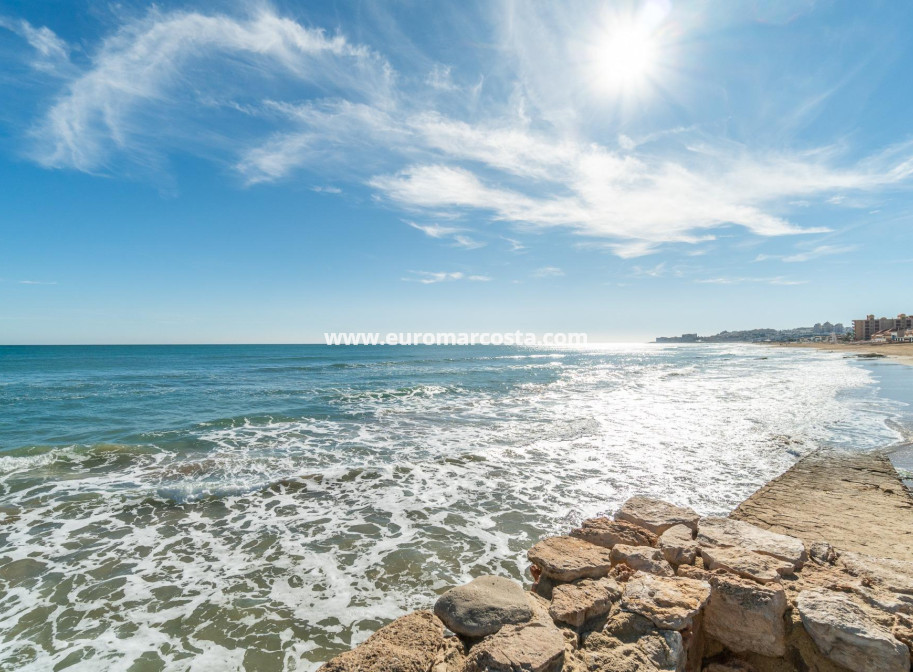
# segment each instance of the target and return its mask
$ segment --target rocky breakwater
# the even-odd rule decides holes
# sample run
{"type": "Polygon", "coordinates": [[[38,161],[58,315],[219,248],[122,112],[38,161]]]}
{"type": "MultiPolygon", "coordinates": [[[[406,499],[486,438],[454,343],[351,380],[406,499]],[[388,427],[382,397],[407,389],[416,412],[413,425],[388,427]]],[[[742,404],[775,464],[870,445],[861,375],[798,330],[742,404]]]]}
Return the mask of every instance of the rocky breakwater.
{"type": "Polygon", "coordinates": [[[700,517],[694,511],[653,499],[634,497],[613,516],[588,520],[565,536],[545,538],[529,550],[531,590],[505,578],[484,576],[442,594],[432,610],[413,613],[388,624],[356,649],[336,657],[321,669],[325,672],[615,672],[662,670],[681,672],[778,672],[790,670],[827,672],[840,670],[897,672],[910,670],[913,637],[913,563],[838,550],[821,541],[807,547],[801,539],[730,518],[700,517]]]}

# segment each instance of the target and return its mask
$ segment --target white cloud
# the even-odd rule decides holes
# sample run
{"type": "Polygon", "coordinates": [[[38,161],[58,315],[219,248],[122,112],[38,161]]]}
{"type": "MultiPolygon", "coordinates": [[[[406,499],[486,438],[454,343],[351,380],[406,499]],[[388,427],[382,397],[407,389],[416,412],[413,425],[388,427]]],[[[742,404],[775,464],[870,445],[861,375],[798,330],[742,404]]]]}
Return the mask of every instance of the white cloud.
{"type": "Polygon", "coordinates": [[[67,44],[47,27],[36,28],[26,20],[14,20],[4,17],[0,17],[0,26],[17,34],[28,42],[37,53],[31,64],[35,69],[54,74],[61,73],[69,69],[69,50],[67,44]]]}
{"type": "Polygon", "coordinates": [[[476,274],[467,276],[462,272],[441,272],[419,271],[409,271],[410,276],[401,278],[401,280],[409,282],[418,282],[422,284],[434,284],[444,282],[462,280],[467,280],[473,282],[488,282],[492,280],[490,276],[476,274]]]}
{"type": "Polygon", "coordinates": [[[484,247],[487,243],[476,240],[464,235],[456,235],[453,237],[454,243],[454,247],[457,247],[469,250],[484,247]]]}
{"type": "Polygon", "coordinates": [[[510,245],[509,251],[516,253],[522,252],[526,250],[526,246],[519,241],[514,239],[502,236],[502,239],[508,242],[510,245]]]}
{"type": "Polygon", "coordinates": [[[420,231],[433,238],[444,238],[461,232],[463,229],[460,228],[444,226],[436,224],[421,225],[411,221],[405,222],[410,226],[420,231]]]}
{"type": "Polygon", "coordinates": [[[400,278],[404,281],[411,282],[418,282],[422,284],[434,284],[443,282],[463,279],[464,275],[462,272],[440,272],[418,271],[408,271],[412,276],[400,278]]]}
{"type": "Polygon", "coordinates": [[[56,285],[59,284],[55,281],[47,281],[25,280],[20,280],[17,284],[32,285],[56,285]]]}
{"type": "Polygon", "coordinates": [[[852,245],[820,245],[808,251],[782,257],[782,261],[791,263],[796,262],[804,262],[826,256],[844,254],[856,250],[858,246],[852,245]]]}
{"type": "MultiPolygon", "coordinates": [[[[714,138],[693,126],[633,134],[613,133],[607,144],[597,140],[577,118],[581,101],[569,93],[581,83],[565,71],[573,41],[549,39],[576,22],[556,22],[558,9],[527,10],[510,4],[511,32],[500,46],[512,57],[503,60],[511,92],[486,91],[487,102],[476,107],[477,100],[455,104],[450,66],[425,61],[422,71],[401,78],[382,56],[343,37],[305,26],[263,8],[243,16],[153,10],[142,19],[127,23],[89,52],[89,66],[71,74],[33,130],[34,158],[44,166],[104,173],[119,156],[149,168],[171,152],[185,152],[231,164],[248,186],[284,179],[303,169],[320,170],[321,179],[366,183],[385,201],[418,216],[439,218],[468,216],[521,229],[563,229],[626,259],[653,254],[671,243],[692,244],[713,239],[716,231],[736,225],[760,237],[821,233],[827,228],[806,226],[789,218],[790,208],[848,193],[873,192],[895,187],[913,176],[913,143],[900,144],[850,165],[835,148],[774,152],[743,146],[722,136],[714,138]],[[207,122],[215,112],[242,115],[248,124],[222,126],[207,122]]],[[[51,31],[21,23],[15,26],[45,59],[64,60],[69,50],[51,31]]],[[[455,246],[471,250],[483,244],[453,227],[414,226],[430,236],[452,238],[455,246]]],[[[782,261],[803,261],[801,252],[782,261]]],[[[314,187],[328,194],[339,187],[314,187]]]]}
{"type": "Polygon", "coordinates": [[[768,260],[777,259],[789,263],[804,262],[827,256],[843,254],[859,249],[856,245],[820,245],[808,250],[789,255],[780,255],[758,254],[753,262],[760,262],[768,260]]]}
{"type": "Polygon", "coordinates": [[[320,186],[311,186],[311,190],[317,193],[340,194],[342,193],[342,189],[334,186],[320,186]]]}
{"type": "MultiPolygon", "coordinates": [[[[131,149],[136,154],[147,136],[165,131],[160,125],[148,123],[152,114],[165,107],[172,117],[179,117],[198,101],[188,100],[188,95],[199,94],[208,87],[239,88],[218,74],[206,79],[187,79],[194,63],[220,57],[229,54],[237,71],[259,78],[279,77],[331,85],[336,89],[363,97],[374,98],[389,84],[384,76],[387,66],[365,48],[352,45],[342,36],[329,36],[263,9],[246,18],[185,12],[163,13],[153,9],[144,19],[126,24],[104,41],[92,57],[90,67],[73,78],[34,130],[36,160],[47,167],[71,167],[91,173],[100,169],[113,151],[131,149]]],[[[272,165],[273,174],[281,174],[282,165],[272,165]]],[[[306,143],[300,143],[294,150],[306,151],[306,143]]]]}
{"type": "Polygon", "coordinates": [[[716,284],[725,285],[751,283],[788,286],[805,284],[809,281],[801,280],[795,280],[781,276],[769,277],[724,277],[700,279],[694,281],[699,284],[716,284]]]}
{"type": "Polygon", "coordinates": [[[546,266],[538,269],[533,273],[533,277],[539,278],[558,277],[564,276],[565,274],[561,268],[552,266],[546,266]]]}

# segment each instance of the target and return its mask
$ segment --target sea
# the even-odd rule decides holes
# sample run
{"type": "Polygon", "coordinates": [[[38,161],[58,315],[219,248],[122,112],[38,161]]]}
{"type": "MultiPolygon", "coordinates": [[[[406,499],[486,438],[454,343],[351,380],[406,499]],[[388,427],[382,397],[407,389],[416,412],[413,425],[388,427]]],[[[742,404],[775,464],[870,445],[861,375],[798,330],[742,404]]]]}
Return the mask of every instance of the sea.
{"type": "Polygon", "coordinates": [[[737,344],[610,344],[573,348],[469,346],[321,346],[313,345],[0,347],[0,670],[312,670],[401,614],[432,605],[436,594],[481,574],[496,573],[529,583],[525,551],[542,536],[563,532],[588,517],[612,513],[630,495],[645,494],[692,507],[702,514],[723,514],[814,449],[888,450],[906,470],[913,427],[913,368],[885,360],[864,360],[833,352],[737,344]]]}

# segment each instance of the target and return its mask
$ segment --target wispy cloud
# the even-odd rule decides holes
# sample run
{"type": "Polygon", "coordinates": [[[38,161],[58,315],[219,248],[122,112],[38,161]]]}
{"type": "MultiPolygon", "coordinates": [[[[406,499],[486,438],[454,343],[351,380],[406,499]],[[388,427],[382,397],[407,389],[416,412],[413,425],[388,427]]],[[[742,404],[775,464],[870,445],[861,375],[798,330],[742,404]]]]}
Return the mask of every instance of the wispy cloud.
{"type": "Polygon", "coordinates": [[[755,262],[759,262],[776,259],[788,263],[806,262],[823,257],[844,254],[857,250],[859,246],[853,245],[820,245],[808,250],[786,255],[758,254],[754,260],[755,262]]]}
{"type": "Polygon", "coordinates": [[[565,274],[561,268],[553,266],[546,266],[538,269],[533,273],[533,277],[539,278],[560,277],[564,276],[565,274]]]}
{"type": "MultiPolygon", "coordinates": [[[[604,244],[602,248],[625,259],[646,256],[675,243],[692,244],[711,239],[722,230],[736,225],[759,237],[787,236],[827,232],[791,217],[797,205],[829,201],[844,208],[844,195],[880,192],[907,182],[913,174],[913,142],[901,143],[852,162],[838,145],[777,151],[749,146],[692,125],[599,139],[578,122],[573,88],[581,82],[568,80],[561,44],[549,39],[556,24],[550,10],[526,10],[510,5],[511,29],[503,42],[506,87],[491,90],[484,105],[461,104],[451,65],[426,61],[425,70],[407,77],[395,72],[385,56],[344,36],[308,27],[264,7],[243,15],[153,10],[142,18],[125,24],[90,50],[88,66],[70,73],[33,130],[33,158],[44,166],[105,173],[119,157],[153,168],[172,152],[187,152],[231,163],[247,185],[269,183],[312,169],[371,187],[385,203],[423,217],[472,217],[517,229],[559,229],[604,244]],[[258,119],[260,123],[224,128],[201,121],[200,109],[258,119]],[[222,63],[218,76],[205,75],[198,64],[222,63]],[[302,90],[321,92],[303,99],[302,90]]],[[[12,28],[26,37],[43,59],[65,59],[68,46],[46,29],[17,24],[12,28]]],[[[454,228],[453,245],[469,250],[482,244],[454,228]]],[[[782,261],[802,261],[800,253],[782,261]]]]}
{"type": "Polygon", "coordinates": [[[466,280],[474,282],[487,282],[491,280],[490,276],[481,275],[466,275],[462,272],[441,272],[419,271],[409,271],[410,275],[401,279],[407,282],[417,282],[423,284],[434,284],[444,282],[462,280],[466,280]]]}
{"type": "Polygon", "coordinates": [[[48,281],[26,280],[19,280],[17,284],[30,285],[56,285],[59,284],[55,281],[48,281]]]}
{"type": "Polygon", "coordinates": [[[464,235],[456,235],[453,237],[454,243],[454,247],[457,247],[468,250],[477,249],[486,246],[486,243],[481,241],[476,240],[464,235]]]}
{"type": "Polygon", "coordinates": [[[311,191],[318,193],[337,194],[342,194],[342,189],[338,187],[332,186],[323,186],[317,185],[311,187],[311,191]]]}
{"type": "Polygon", "coordinates": [[[751,283],[787,286],[807,284],[807,280],[795,280],[781,276],[773,277],[719,277],[700,279],[694,281],[699,284],[710,284],[727,285],[751,283]]]}
{"type": "Polygon", "coordinates": [[[35,51],[36,55],[30,62],[33,68],[47,73],[63,75],[70,71],[69,52],[68,45],[47,27],[36,28],[26,20],[16,20],[6,17],[0,16],[0,28],[4,28],[17,34],[28,42],[35,51]]]}
{"type": "Polygon", "coordinates": [[[418,230],[433,238],[445,238],[457,234],[463,230],[463,229],[455,227],[445,226],[437,224],[429,224],[425,225],[410,221],[405,221],[409,226],[418,230]]]}

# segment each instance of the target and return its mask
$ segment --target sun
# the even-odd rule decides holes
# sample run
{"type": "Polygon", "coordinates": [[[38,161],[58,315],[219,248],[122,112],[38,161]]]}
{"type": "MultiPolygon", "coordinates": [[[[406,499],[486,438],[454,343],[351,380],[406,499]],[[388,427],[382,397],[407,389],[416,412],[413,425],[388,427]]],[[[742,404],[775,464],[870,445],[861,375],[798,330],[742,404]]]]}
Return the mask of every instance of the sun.
{"type": "Polygon", "coordinates": [[[663,46],[664,25],[670,6],[667,0],[647,0],[639,12],[628,14],[621,13],[605,14],[601,21],[597,21],[586,46],[587,76],[595,93],[610,95],[614,94],[627,95],[642,92],[658,77],[661,62],[665,57],[663,46]]]}
{"type": "Polygon", "coordinates": [[[593,47],[592,57],[595,77],[600,88],[612,90],[619,89],[628,89],[642,84],[648,79],[655,64],[656,54],[656,45],[649,31],[632,21],[627,25],[615,25],[593,47]]]}

